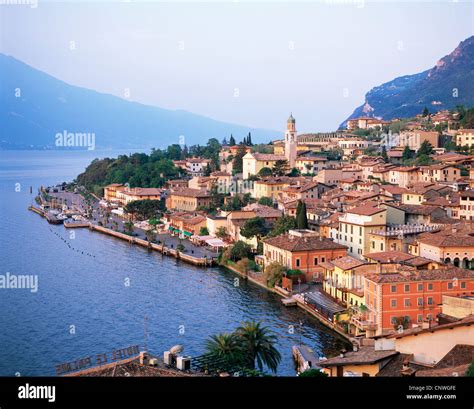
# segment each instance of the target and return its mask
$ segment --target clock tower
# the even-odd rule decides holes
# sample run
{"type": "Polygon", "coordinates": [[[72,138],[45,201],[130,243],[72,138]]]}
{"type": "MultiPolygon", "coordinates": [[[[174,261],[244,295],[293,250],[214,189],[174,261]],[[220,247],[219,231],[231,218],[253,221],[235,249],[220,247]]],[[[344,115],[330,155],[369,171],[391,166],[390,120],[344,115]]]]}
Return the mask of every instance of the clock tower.
{"type": "Polygon", "coordinates": [[[297,138],[295,124],[295,120],[291,114],[287,121],[287,129],[285,133],[285,155],[289,164],[291,170],[294,166],[295,168],[297,153],[297,138]]]}

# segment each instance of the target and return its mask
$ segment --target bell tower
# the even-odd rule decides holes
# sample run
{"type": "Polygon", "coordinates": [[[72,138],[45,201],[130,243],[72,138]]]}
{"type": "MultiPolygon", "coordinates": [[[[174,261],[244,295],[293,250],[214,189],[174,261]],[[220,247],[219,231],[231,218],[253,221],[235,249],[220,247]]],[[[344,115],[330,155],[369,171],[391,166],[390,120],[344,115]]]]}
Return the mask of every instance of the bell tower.
{"type": "Polygon", "coordinates": [[[297,137],[296,133],[295,120],[291,114],[287,121],[287,129],[285,133],[285,155],[289,164],[290,168],[295,167],[297,154],[297,137]]]}

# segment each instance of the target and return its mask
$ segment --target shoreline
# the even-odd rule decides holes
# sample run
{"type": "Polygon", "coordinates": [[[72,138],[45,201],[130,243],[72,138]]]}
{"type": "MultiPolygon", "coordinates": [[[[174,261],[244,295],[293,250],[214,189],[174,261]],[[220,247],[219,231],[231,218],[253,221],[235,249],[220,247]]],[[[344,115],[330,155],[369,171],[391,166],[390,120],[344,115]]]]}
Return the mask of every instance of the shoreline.
{"type": "MultiPolygon", "coordinates": [[[[161,252],[163,255],[170,256],[196,266],[200,267],[217,266],[227,270],[249,281],[270,292],[278,295],[282,298],[288,298],[289,294],[285,294],[284,290],[279,290],[279,287],[275,288],[270,288],[248,274],[244,274],[234,267],[227,265],[220,265],[213,259],[203,258],[199,258],[185,254],[176,250],[153,243],[151,243],[145,240],[106,228],[102,226],[97,226],[88,221],[88,226],[89,230],[94,231],[124,240],[132,244],[136,244],[149,249],[161,252]]],[[[342,337],[348,342],[353,344],[353,338],[341,331],[331,322],[326,319],[316,311],[312,309],[298,299],[296,299],[296,306],[308,313],[322,324],[342,337]]],[[[44,217],[45,217],[45,212],[31,205],[28,209],[44,217]]]]}

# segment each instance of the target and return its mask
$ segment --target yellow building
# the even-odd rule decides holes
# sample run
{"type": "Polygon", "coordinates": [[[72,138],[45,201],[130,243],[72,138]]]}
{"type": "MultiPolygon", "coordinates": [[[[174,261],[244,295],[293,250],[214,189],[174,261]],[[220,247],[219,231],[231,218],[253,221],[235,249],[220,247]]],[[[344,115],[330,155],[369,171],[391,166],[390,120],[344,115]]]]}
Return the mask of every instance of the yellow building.
{"type": "Polygon", "coordinates": [[[287,159],[285,155],[266,154],[258,153],[247,153],[243,158],[243,179],[248,179],[252,175],[257,175],[261,169],[266,168],[272,169],[277,161],[286,161],[287,159]]]}
{"type": "Polygon", "coordinates": [[[254,182],[254,188],[253,197],[257,199],[264,197],[272,198],[274,200],[278,200],[278,194],[290,185],[291,178],[285,177],[271,177],[260,180],[254,182]]]}
{"type": "Polygon", "coordinates": [[[123,190],[127,188],[124,185],[115,183],[104,187],[104,199],[108,201],[117,201],[117,192],[118,192],[123,190]]]}
{"type": "Polygon", "coordinates": [[[156,188],[129,188],[122,190],[118,190],[116,193],[116,198],[123,206],[133,201],[142,200],[160,200],[164,197],[162,189],[156,188]]]}
{"type": "Polygon", "coordinates": [[[196,189],[185,188],[172,191],[166,200],[166,205],[167,209],[183,211],[194,211],[201,207],[206,207],[210,205],[212,198],[208,191],[196,189]]]}
{"type": "Polygon", "coordinates": [[[368,262],[357,259],[350,255],[321,264],[324,269],[323,276],[323,290],[332,297],[340,302],[347,307],[352,306],[359,306],[364,304],[364,275],[374,272],[375,268],[373,264],[371,266],[368,262]]]}
{"type": "Polygon", "coordinates": [[[456,136],[456,145],[459,146],[463,146],[474,147],[474,129],[461,129],[456,136]]]}

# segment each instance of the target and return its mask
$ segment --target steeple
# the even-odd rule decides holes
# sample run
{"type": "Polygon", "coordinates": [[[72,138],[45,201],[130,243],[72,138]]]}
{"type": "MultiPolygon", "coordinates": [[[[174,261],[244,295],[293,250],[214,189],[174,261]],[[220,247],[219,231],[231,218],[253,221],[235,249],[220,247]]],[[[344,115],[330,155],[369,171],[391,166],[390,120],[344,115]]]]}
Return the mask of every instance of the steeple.
{"type": "Polygon", "coordinates": [[[297,136],[296,131],[295,120],[291,113],[287,121],[287,129],[285,133],[285,155],[289,164],[291,168],[295,167],[296,160],[297,154],[297,136]]]}

